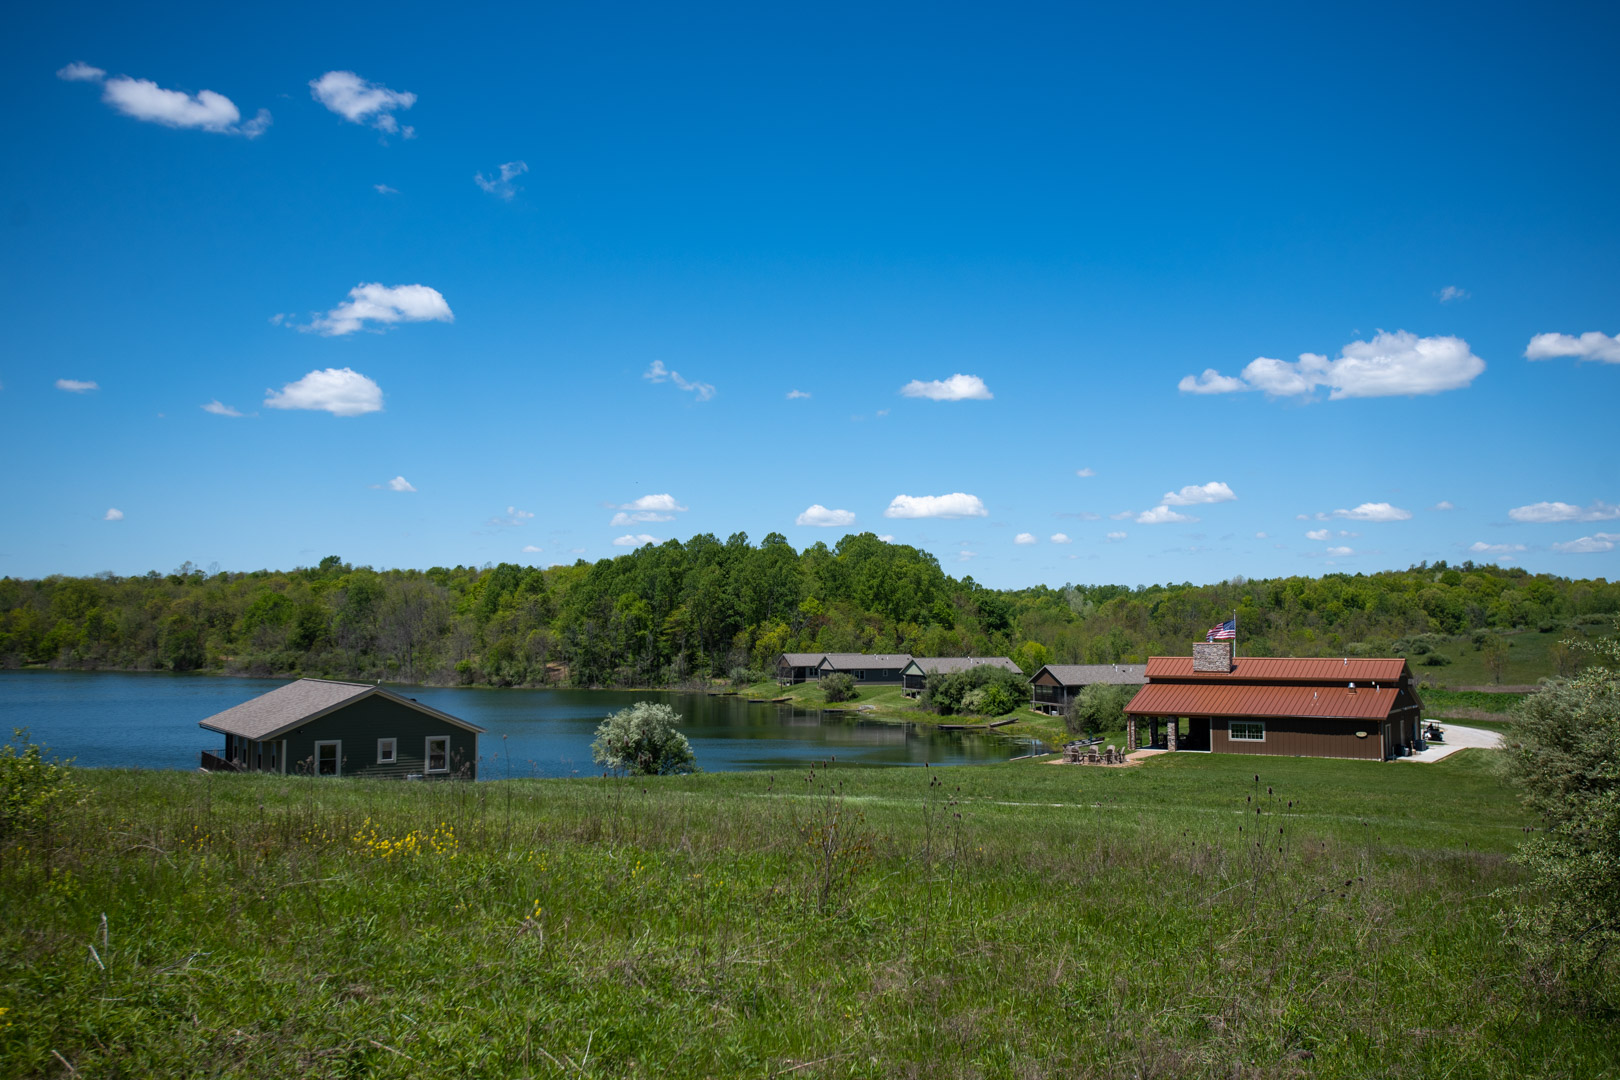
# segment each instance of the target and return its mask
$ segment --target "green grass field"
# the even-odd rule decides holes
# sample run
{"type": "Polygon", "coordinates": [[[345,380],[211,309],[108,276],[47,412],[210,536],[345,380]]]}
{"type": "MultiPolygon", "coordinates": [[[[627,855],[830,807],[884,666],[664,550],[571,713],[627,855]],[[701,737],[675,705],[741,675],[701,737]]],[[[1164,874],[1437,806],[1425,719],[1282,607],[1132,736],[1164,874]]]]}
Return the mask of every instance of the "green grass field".
{"type": "Polygon", "coordinates": [[[79,771],[89,798],[50,830],[0,851],[0,1072],[7,1076],[248,1076],[1237,1077],[1602,1076],[1620,1071],[1612,1017],[1583,1016],[1542,999],[1504,947],[1496,915],[1519,875],[1508,861],[1526,822],[1485,751],[1465,751],[1436,766],[1169,754],[1128,770],[1023,763],[968,768],[717,774],[643,781],[586,780],[416,784],[178,773],[79,771]]]}
{"type": "MultiPolygon", "coordinates": [[[[1507,686],[1533,686],[1541,679],[1559,674],[1555,651],[1561,642],[1571,639],[1589,639],[1593,633],[1607,633],[1607,624],[1560,629],[1545,633],[1532,629],[1511,632],[1501,635],[1509,645],[1507,662],[1500,683],[1507,686]]],[[[1485,664],[1483,651],[1475,647],[1469,634],[1444,640],[1437,650],[1453,662],[1443,666],[1427,666],[1422,656],[1411,656],[1408,660],[1414,675],[1436,687],[1480,686],[1485,688],[1496,684],[1485,664]]]]}

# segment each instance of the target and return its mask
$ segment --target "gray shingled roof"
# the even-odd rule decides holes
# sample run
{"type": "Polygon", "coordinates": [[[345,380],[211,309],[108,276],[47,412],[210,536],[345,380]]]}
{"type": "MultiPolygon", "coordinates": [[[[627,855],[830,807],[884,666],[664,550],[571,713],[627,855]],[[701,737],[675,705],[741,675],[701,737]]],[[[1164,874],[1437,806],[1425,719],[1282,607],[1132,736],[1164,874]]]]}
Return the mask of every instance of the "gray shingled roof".
{"type": "Polygon", "coordinates": [[[989,665],[998,667],[1021,674],[1021,669],[1007,657],[915,657],[910,661],[926,674],[938,673],[948,674],[966,670],[973,667],[989,665]]]}
{"type": "Polygon", "coordinates": [[[261,741],[369,695],[380,695],[474,732],[483,733],[483,728],[373,685],[305,678],[285,685],[199,722],[201,728],[261,741]]]}
{"type": "Polygon", "coordinates": [[[819,665],[821,661],[826,655],[825,653],[785,653],[781,656],[788,666],[797,667],[814,667],[819,665]]]}
{"type": "Polygon", "coordinates": [[[835,670],[901,668],[912,660],[911,654],[854,654],[830,653],[824,655],[835,670]]]}
{"type": "Polygon", "coordinates": [[[1050,672],[1065,686],[1081,686],[1099,683],[1131,685],[1146,684],[1145,665],[1136,664],[1100,665],[1045,665],[1044,670],[1050,672]]]}

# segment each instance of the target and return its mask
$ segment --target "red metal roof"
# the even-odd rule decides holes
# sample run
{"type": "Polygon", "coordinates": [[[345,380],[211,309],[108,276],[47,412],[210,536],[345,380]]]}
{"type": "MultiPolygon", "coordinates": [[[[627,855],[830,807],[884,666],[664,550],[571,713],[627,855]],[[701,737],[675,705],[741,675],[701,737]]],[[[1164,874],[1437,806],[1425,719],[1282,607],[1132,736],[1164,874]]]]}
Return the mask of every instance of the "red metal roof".
{"type": "Polygon", "coordinates": [[[1303,717],[1383,720],[1395,706],[1400,692],[1392,688],[1359,688],[1353,693],[1346,687],[1295,685],[1212,685],[1193,683],[1149,683],[1133,697],[1125,711],[1130,714],[1191,717],[1303,717]]]}
{"type": "Polygon", "coordinates": [[[1397,682],[1406,671],[1406,661],[1402,658],[1378,659],[1336,658],[1284,658],[1238,657],[1230,673],[1193,671],[1193,658],[1178,657],[1150,657],[1145,673],[1150,682],[1161,679],[1190,679],[1220,681],[1245,680],[1324,682],[1355,682],[1360,685],[1397,682]]]}

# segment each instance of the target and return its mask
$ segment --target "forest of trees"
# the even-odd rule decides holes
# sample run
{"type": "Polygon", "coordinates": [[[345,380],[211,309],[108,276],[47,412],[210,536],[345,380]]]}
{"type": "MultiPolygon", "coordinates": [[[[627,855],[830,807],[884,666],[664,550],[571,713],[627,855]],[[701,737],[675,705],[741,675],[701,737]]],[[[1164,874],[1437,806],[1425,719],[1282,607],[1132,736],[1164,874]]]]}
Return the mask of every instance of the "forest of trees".
{"type": "Polygon", "coordinates": [[[328,556],[316,566],[285,571],[205,572],[188,563],[169,574],[0,580],[0,665],[228,672],[261,676],[304,675],[444,684],[666,686],[743,670],[767,671],[780,651],[909,652],[916,655],[1010,655],[1029,673],[1043,663],[1141,662],[1148,655],[1181,652],[1236,609],[1246,655],[1389,655],[1417,635],[1608,622],[1620,608],[1620,583],[1562,578],[1492,565],[1424,563],[1403,571],[1133,587],[1072,585],[996,591],[946,574],[930,553],[861,533],[797,552],[775,532],[756,546],[740,533],[722,541],[707,533],[598,561],[543,569],[510,564],[377,571],[328,556]]]}

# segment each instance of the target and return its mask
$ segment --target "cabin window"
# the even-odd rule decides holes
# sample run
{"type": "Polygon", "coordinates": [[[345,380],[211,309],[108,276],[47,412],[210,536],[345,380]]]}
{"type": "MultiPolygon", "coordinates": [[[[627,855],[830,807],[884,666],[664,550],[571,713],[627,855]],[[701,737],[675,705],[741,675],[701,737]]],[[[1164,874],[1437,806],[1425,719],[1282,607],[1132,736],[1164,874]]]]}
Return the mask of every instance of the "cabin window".
{"type": "Polygon", "coordinates": [[[426,764],[425,771],[429,773],[449,772],[449,746],[450,740],[448,736],[433,736],[426,739],[426,764]]]}
{"type": "Polygon", "coordinates": [[[341,776],[341,741],[316,741],[315,746],[315,771],[317,776],[341,776]]]}
{"type": "Polygon", "coordinates": [[[377,750],[377,764],[393,764],[396,760],[397,742],[395,738],[378,739],[377,750]]]}
{"type": "Polygon", "coordinates": [[[1232,740],[1249,741],[1264,741],[1265,722],[1254,720],[1234,720],[1229,723],[1229,736],[1232,740]]]}

